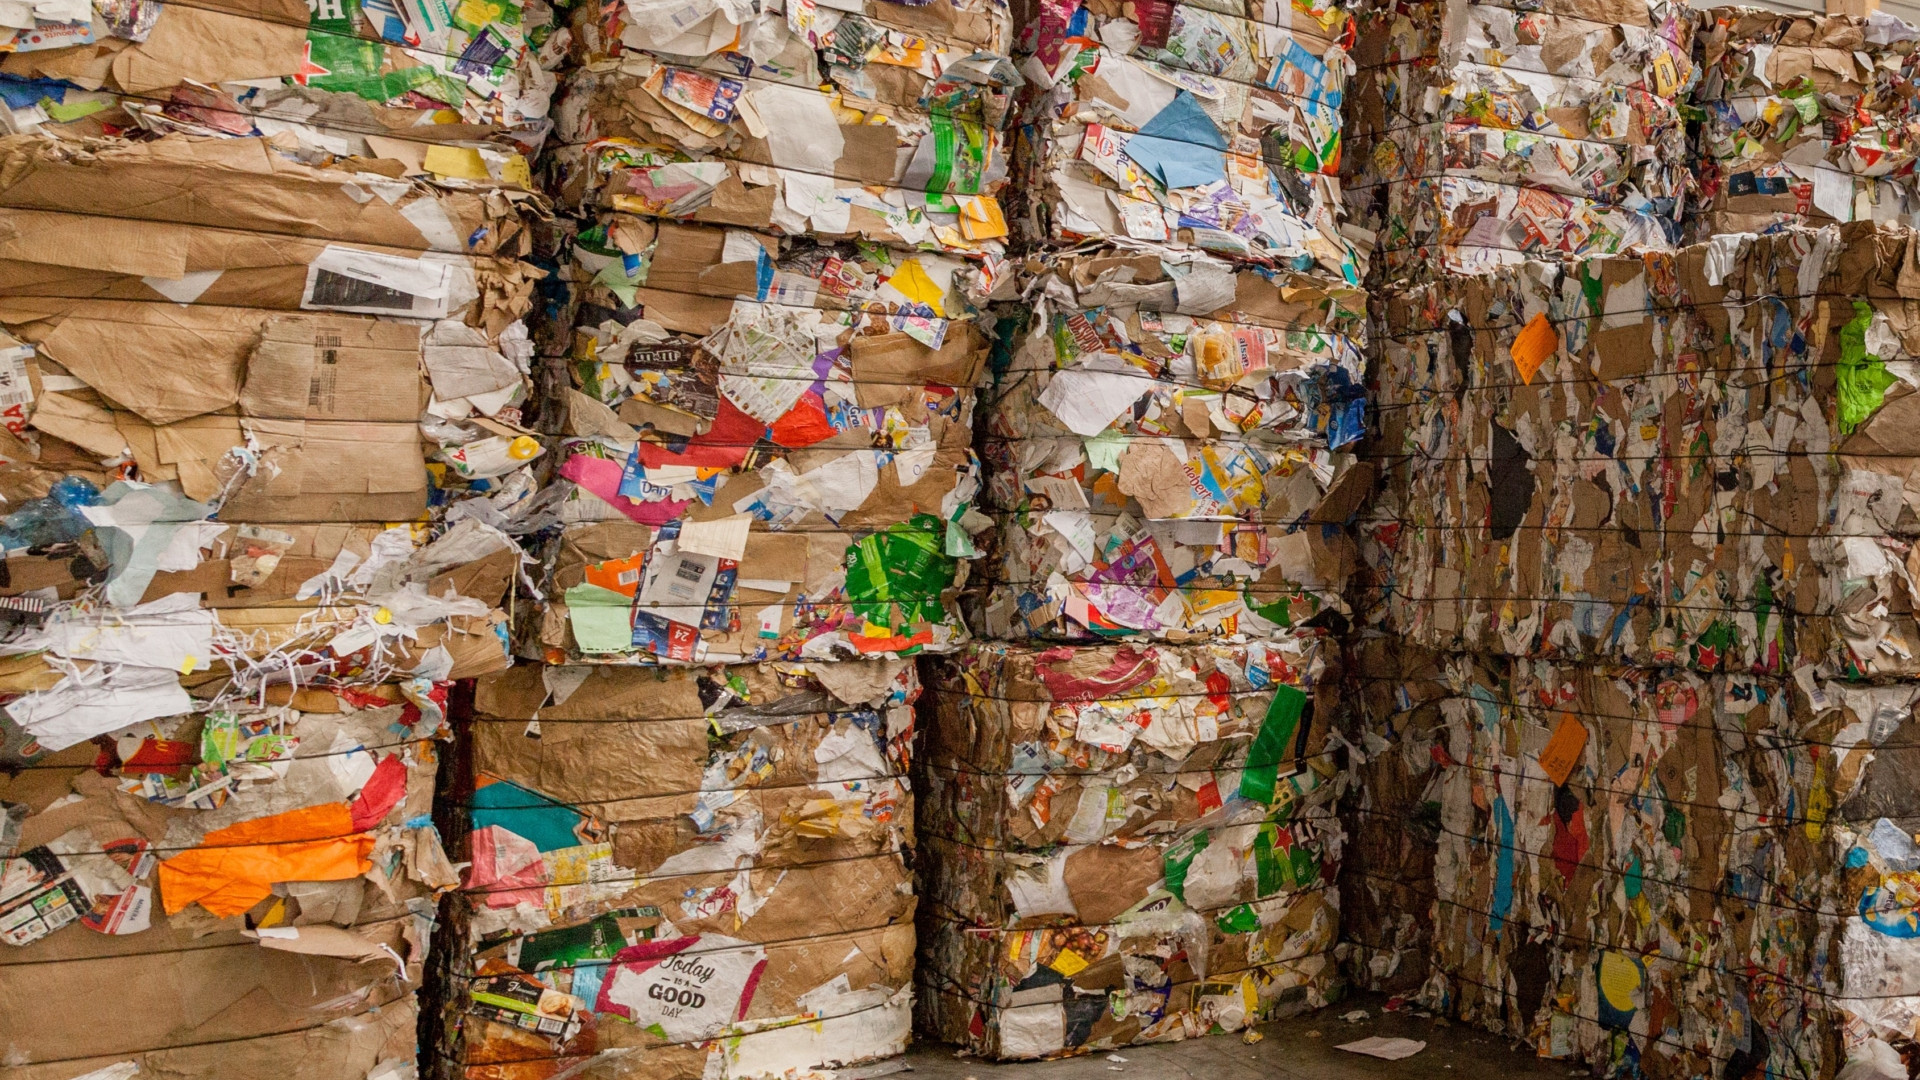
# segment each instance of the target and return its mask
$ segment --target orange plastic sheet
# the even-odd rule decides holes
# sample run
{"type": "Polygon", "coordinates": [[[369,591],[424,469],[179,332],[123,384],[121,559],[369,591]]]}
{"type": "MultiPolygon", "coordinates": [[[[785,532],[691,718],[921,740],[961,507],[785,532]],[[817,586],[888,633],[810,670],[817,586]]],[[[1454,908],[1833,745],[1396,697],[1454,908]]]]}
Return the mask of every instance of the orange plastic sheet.
{"type": "Polygon", "coordinates": [[[164,909],[172,915],[197,902],[214,916],[226,917],[243,913],[269,896],[276,882],[344,880],[360,876],[372,868],[368,856],[376,841],[370,833],[354,833],[350,806],[337,801],[251,820],[207,833],[202,844],[160,864],[159,873],[164,909]]]}

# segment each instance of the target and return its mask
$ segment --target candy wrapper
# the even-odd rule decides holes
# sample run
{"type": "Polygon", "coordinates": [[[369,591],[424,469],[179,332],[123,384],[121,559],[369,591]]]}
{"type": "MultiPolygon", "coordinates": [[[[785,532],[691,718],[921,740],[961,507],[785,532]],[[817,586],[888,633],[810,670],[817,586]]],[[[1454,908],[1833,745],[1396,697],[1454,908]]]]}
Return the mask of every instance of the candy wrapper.
{"type": "Polygon", "coordinates": [[[1359,292],[1300,274],[1231,269],[1207,255],[1179,262],[1149,254],[1079,251],[1052,258],[1027,290],[1038,302],[985,415],[988,497],[996,524],[989,580],[976,621],[988,636],[1083,639],[1126,636],[1180,639],[1222,635],[1275,636],[1344,605],[1341,594],[1352,552],[1340,525],[1357,510],[1374,474],[1351,458],[1365,425],[1359,292]]]}
{"type": "Polygon", "coordinates": [[[995,1059],[1050,1057],[1225,1031],[1325,1004],[1339,904],[1330,888],[1343,835],[1327,807],[1335,771],[1325,754],[1326,718],[1309,697],[1326,668],[1324,640],[1312,634],[1252,645],[1053,647],[978,644],[932,663],[926,741],[920,763],[923,911],[919,1003],[923,1030],[995,1059]]]}
{"type": "Polygon", "coordinates": [[[472,787],[458,799],[470,866],[443,939],[436,1076],[512,1079],[552,1076],[556,1068],[610,1068],[622,1078],[757,1077],[832,1068],[900,1053],[908,1040],[913,953],[912,800],[906,776],[919,684],[910,662],[874,661],[817,665],[771,664],[670,670],[523,666],[479,682],[470,742],[472,787]]]}

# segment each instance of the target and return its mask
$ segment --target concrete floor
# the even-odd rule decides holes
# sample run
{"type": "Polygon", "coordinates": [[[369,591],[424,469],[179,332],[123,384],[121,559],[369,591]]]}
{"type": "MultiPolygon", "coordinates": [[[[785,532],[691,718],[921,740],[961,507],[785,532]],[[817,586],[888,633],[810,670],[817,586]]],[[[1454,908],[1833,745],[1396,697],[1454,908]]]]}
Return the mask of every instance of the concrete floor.
{"type": "MultiPolygon", "coordinates": [[[[1382,1011],[1383,996],[1359,995],[1318,1013],[1261,1027],[1264,1040],[1248,1046],[1239,1034],[1123,1049],[1120,1063],[1103,1054],[1045,1062],[995,1064],[956,1055],[953,1047],[919,1044],[905,1057],[881,1066],[902,1080],[1456,1080],[1499,1075],[1504,1080],[1560,1080],[1588,1074],[1570,1063],[1539,1060],[1526,1048],[1514,1050],[1506,1040],[1472,1028],[1382,1011]],[[1426,1050],[1400,1061],[1387,1061],[1335,1049],[1338,1045],[1377,1035],[1426,1041],[1426,1050]],[[1367,1010],[1367,1020],[1349,1023],[1340,1017],[1357,1009],[1367,1010]]],[[[885,1075],[854,1070],[852,1077],[885,1075]]]]}

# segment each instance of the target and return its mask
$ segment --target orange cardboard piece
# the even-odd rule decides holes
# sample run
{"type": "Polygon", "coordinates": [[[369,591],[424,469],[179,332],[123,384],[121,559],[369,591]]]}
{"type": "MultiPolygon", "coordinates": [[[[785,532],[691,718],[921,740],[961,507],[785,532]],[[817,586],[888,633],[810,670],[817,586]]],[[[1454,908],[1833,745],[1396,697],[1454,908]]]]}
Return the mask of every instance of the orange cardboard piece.
{"type": "Polygon", "coordinates": [[[1532,378],[1543,362],[1556,351],[1559,345],[1559,335],[1551,322],[1544,313],[1538,313],[1522,330],[1510,347],[1510,355],[1524,382],[1530,385],[1532,378]]]}
{"type": "Polygon", "coordinates": [[[217,918],[242,914],[270,895],[272,884],[285,881],[329,881],[356,878],[372,868],[368,858],[376,839],[369,833],[354,833],[349,805],[337,801],[258,818],[207,833],[202,844],[160,864],[159,873],[164,908],[170,916],[197,902],[217,918]]]}
{"type": "Polygon", "coordinates": [[[1539,756],[1539,762],[1542,769],[1556,786],[1563,785],[1579,761],[1589,736],[1588,731],[1580,721],[1570,713],[1563,715],[1548,743],[1539,756]]]}

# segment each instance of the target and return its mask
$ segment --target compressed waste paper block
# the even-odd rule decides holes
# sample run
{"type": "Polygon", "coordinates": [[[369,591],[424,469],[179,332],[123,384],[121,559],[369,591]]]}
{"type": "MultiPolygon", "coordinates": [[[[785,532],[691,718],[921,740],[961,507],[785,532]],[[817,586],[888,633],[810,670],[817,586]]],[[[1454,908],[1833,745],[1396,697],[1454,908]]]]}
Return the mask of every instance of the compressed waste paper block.
{"type": "Polygon", "coordinates": [[[354,1080],[413,1065],[416,1000],[439,893],[459,883],[430,818],[448,686],[418,680],[398,686],[332,691],[307,689],[198,713],[184,691],[176,711],[127,727],[108,740],[22,754],[17,727],[3,721],[10,772],[0,790],[0,1036],[9,1048],[9,1076],[62,1080],[119,1068],[110,1075],[282,1075],[319,1080],[354,1080]]]}
{"type": "Polygon", "coordinates": [[[1338,898],[1332,886],[1343,833],[1328,807],[1335,789],[1325,710],[1310,707],[1311,688],[1328,674],[1328,640],[1313,633],[1241,645],[1050,647],[978,642],[933,662],[919,772],[922,886],[920,1024],[923,1031],[995,1059],[1050,1057],[1225,1031],[1323,1005],[1334,986],[1338,898]]]}
{"type": "Polygon", "coordinates": [[[1692,56],[1693,14],[1668,0],[1553,5],[1538,11],[1474,0],[1430,0],[1376,8],[1365,16],[1354,56],[1360,72],[1352,92],[1349,201],[1354,227],[1372,249],[1372,264],[1384,280],[1419,279],[1441,273],[1474,273],[1525,259],[1595,255],[1634,248],[1668,249],[1679,243],[1690,170],[1683,106],[1698,77],[1692,56]]]}
{"type": "Polygon", "coordinates": [[[1031,245],[1058,244],[1097,239],[1136,248],[1198,249],[1224,256],[1325,273],[1355,285],[1366,272],[1363,259],[1339,230],[1342,106],[1351,64],[1355,19],[1344,6],[1319,0],[1264,0],[1251,4],[1212,5],[1156,0],[1130,5],[1043,2],[1019,39],[1020,70],[1026,77],[1018,138],[1025,188],[1020,192],[1019,229],[1031,245]]]}
{"type": "Polygon", "coordinates": [[[1695,45],[1703,76],[1692,97],[1702,116],[1696,151],[1698,188],[1689,225],[1692,238],[1703,241],[1719,233],[1763,232],[1785,224],[1909,220],[1918,209],[1912,174],[1913,156],[1905,131],[1916,111],[1909,79],[1917,32],[1892,16],[1796,15],[1738,7],[1699,11],[1695,45]]]}
{"type": "Polygon", "coordinates": [[[1460,279],[1394,300],[1386,313],[1383,445],[1399,474],[1373,525],[1392,549],[1387,608],[1398,630],[1429,647],[1786,674],[1806,661],[1865,676],[1911,676],[1914,627],[1896,557],[1873,537],[1893,535],[1912,468],[1906,384],[1893,375],[1913,322],[1909,231],[1856,224],[1719,240],[1669,255],[1596,259],[1561,267],[1537,263],[1477,279],[1460,279]]]}
{"type": "Polygon", "coordinates": [[[721,4],[672,5],[638,0],[624,5],[578,8],[572,30],[578,67],[568,73],[555,110],[557,145],[549,156],[550,187],[566,205],[809,236],[991,255],[1002,251],[1009,226],[998,196],[1009,172],[1002,125],[1021,78],[1007,57],[1008,11],[996,0],[942,0],[912,5],[865,0],[818,5],[797,0],[784,11],[752,12],[721,4]]]}
{"type": "Polygon", "coordinates": [[[1341,590],[1353,556],[1343,528],[1371,486],[1373,471],[1351,457],[1366,426],[1360,290],[1293,272],[1239,269],[1208,256],[1082,250],[1028,263],[1043,271],[1026,290],[1036,300],[1030,321],[997,382],[984,422],[987,498],[997,525],[975,629],[996,638],[1279,636],[1329,610],[1344,610],[1341,590]]]}
{"type": "MultiPolygon", "coordinates": [[[[1912,769],[1914,505],[1910,365],[1920,288],[1910,229],[1855,223],[1723,237],[1678,251],[1520,267],[1398,292],[1382,312],[1381,406],[1386,487],[1364,549],[1385,559],[1383,605],[1363,619],[1441,657],[1360,674],[1391,682],[1399,693],[1369,699],[1364,747],[1405,764],[1400,790],[1422,789],[1434,843],[1431,967],[1421,1001],[1531,1042],[1542,1055],[1678,1078],[1726,1068],[1808,1076],[1880,1067],[1920,1021],[1920,985],[1912,971],[1912,769]],[[1439,705],[1441,726],[1410,715],[1439,705]]],[[[1376,951],[1416,937],[1391,927],[1376,951]]],[[[1360,866],[1380,847],[1368,843],[1350,854],[1360,866]]]]}
{"type": "Polygon", "coordinates": [[[353,162],[308,165],[267,139],[166,136],[147,140],[6,138],[0,208],[9,236],[0,246],[0,364],[7,388],[0,485],[10,509],[0,526],[9,572],[0,589],[8,617],[6,692],[29,695],[7,709],[48,750],[186,709],[185,700],[106,710],[115,693],[184,678],[216,703],[289,681],[365,685],[408,676],[469,677],[507,663],[501,605],[518,566],[542,443],[525,427],[531,342],[523,322],[542,272],[526,263],[529,217],[545,212],[536,197],[390,176],[353,162]],[[48,727],[89,696],[103,699],[80,723],[48,727]]]}
{"type": "MultiPolygon", "coordinates": [[[[1428,760],[1427,797],[1437,809],[1431,967],[1424,999],[1446,998],[1450,1014],[1530,1041],[1542,1056],[1602,1063],[1636,1060],[1649,1077],[1695,1076],[1744,1053],[1758,1066],[1826,1076],[1845,1058],[1840,1030],[1868,1033],[1841,1013],[1864,975],[1877,993],[1903,990],[1829,944],[1840,923],[1852,943],[1874,922],[1890,929],[1877,898],[1903,884],[1877,857],[1858,888],[1841,862],[1865,825],[1842,824],[1859,810],[1838,810],[1870,749],[1862,745],[1829,753],[1885,692],[1860,687],[1854,704],[1815,714],[1791,680],[1491,658],[1480,665],[1449,664],[1440,730],[1409,729],[1397,756],[1428,760]]],[[[1907,1029],[1918,998],[1867,1003],[1907,1029]]],[[[1906,940],[1867,930],[1885,963],[1907,949],[1906,940]]]]}
{"type": "Polygon", "coordinates": [[[14,776],[0,791],[22,828],[0,835],[0,1029],[22,1076],[63,1080],[102,1070],[199,1076],[281,1075],[344,1080],[411,1074],[416,1054],[416,999],[439,892],[459,883],[430,821],[447,684],[507,665],[505,596],[519,569],[541,443],[528,431],[530,338],[523,322],[542,272],[527,264],[528,221],[546,212],[538,197],[472,179],[434,183],[363,143],[356,158],[302,151],[293,137],[201,137],[150,126],[137,139],[102,136],[102,124],[0,138],[0,378],[6,434],[1,437],[0,760],[14,776]],[[114,1023],[75,1026],[72,1017],[112,1014],[114,1023]]]}
{"type": "Polygon", "coordinates": [[[555,81],[542,62],[557,64],[567,38],[555,29],[553,10],[540,0],[449,8],[401,0],[329,0],[311,5],[295,0],[226,0],[202,6],[41,4],[12,35],[0,73],[0,99],[10,110],[8,130],[75,138],[127,132],[275,138],[307,155],[393,158],[405,162],[392,175],[431,175],[446,180],[529,186],[529,161],[552,127],[547,115],[555,81]]]}
{"type": "Polygon", "coordinates": [[[987,518],[972,509],[979,488],[973,443],[974,385],[984,371],[990,340],[967,293],[978,275],[969,263],[949,255],[851,247],[614,215],[588,229],[575,247],[578,276],[595,275],[582,297],[571,357],[570,435],[561,446],[562,530],[547,564],[547,602],[537,635],[550,655],[620,663],[664,664],[839,658],[945,650],[966,638],[953,602],[987,518]],[[631,261],[644,287],[607,285],[631,261]]]}
{"type": "Polygon", "coordinates": [[[598,1076],[672,1079],[786,1077],[903,1052],[910,1031],[915,897],[908,856],[914,804],[906,774],[920,684],[910,661],[893,660],[669,669],[521,666],[479,682],[470,734],[472,789],[460,795],[470,865],[441,946],[441,1029],[434,1075],[508,1080],[549,1077],[572,1067],[598,1076]]]}

